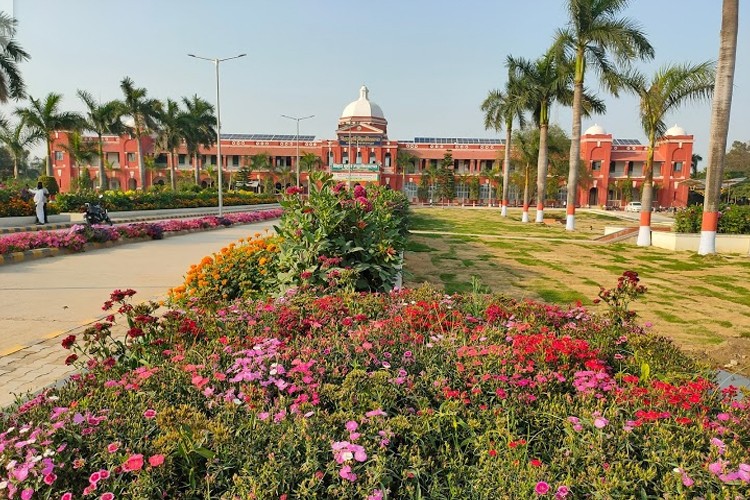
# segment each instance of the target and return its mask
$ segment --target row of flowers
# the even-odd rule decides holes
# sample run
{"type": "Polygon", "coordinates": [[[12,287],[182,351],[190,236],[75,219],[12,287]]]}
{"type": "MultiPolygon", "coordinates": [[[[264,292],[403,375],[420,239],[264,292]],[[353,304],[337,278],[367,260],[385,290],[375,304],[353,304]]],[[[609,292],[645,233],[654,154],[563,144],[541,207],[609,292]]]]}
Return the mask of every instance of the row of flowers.
{"type": "Polygon", "coordinates": [[[57,248],[75,252],[82,251],[87,243],[100,243],[124,239],[143,238],[162,239],[164,232],[176,232],[185,230],[200,229],[237,224],[245,224],[279,217],[282,213],[279,209],[228,214],[221,217],[212,216],[190,219],[182,219],[145,223],[136,223],[113,226],[101,226],[75,225],[66,230],[17,233],[0,237],[0,255],[5,254],[41,248],[57,248]]]}
{"type": "Polygon", "coordinates": [[[10,498],[76,498],[94,494],[101,498],[524,498],[741,497],[750,485],[748,403],[736,399],[734,389],[720,391],[695,364],[665,339],[648,334],[630,321],[616,322],[579,307],[562,308],[489,296],[445,296],[428,289],[377,294],[342,291],[322,296],[296,290],[277,298],[230,301],[213,313],[201,308],[179,307],[155,316],[156,304],[132,305],[133,290],[116,291],[103,307],[112,315],[80,336],[64,338],[63,347],[71,351],[68,362],[85,370],[63,389],[45,392],[4,414],[0,426],[0,492],[10,498]],[[121,313],[127,321],[127,337],[117,340],[110,334],[121,313]]]}

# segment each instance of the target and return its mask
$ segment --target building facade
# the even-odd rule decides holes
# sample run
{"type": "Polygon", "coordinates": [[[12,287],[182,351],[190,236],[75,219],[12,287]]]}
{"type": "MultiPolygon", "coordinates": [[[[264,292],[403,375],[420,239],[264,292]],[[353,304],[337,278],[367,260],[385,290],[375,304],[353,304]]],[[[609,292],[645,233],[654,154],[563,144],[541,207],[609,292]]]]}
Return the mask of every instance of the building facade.
{"type": "MultiPolygon", "coordinates": [[[[404,191],[410,199],[415,200],[421,175],[440,164],[448,152],[452,156],[454,173],[457,177],[457,199],[468,198],[468,186],[460,178],[477,175],[480,179],[480,202],[498,204],[495,193],[499,179],[489,174],[501,166],[505,145],[502,139],[416,137],[412,140],[393,140],[388,137],[388,122],[381,108],[369,99],[369,90],[362,85],[357,99],[346,106],[340,116],[333,139],[318,139],[310,135],[247,134],[221,134],[223,179],[231,185],[240,169],[250,166],[252,157],[260,154],[267,155],[269,168],[250,172],[250,186],[259,190],[266,178],[272,177],[277,187],[296,184],[298,150],[301,157],[311,153],[319,159],[318,168],[330,172],[333,177],[349,183],[375,183],[404,191]],[[411,159],[403,169],[397,160],[406,157],[411,159]]],[[[104,136],[105,173],[111,189],[138,189],[156,184],[169,184],[170,171],[173,166],[180,176],[194,178],[197,161],[198,179],[204,186],[215,183],[218,161],[216,147],[202,148],[196,158],[191,158],[184,144],[179,149],[175,158],[157,149],[154,138],[147,136],[141,138],[142,151],[149,160],[145,179],[141,179],[138,164],[136,139],[128,136],[104,136]]],[[[596,125],[590,128],[582,138],[582,157],[584,165],[591,171],[593,186],[581,185],[578,202],[581,206],[611,204],[626,195],[618,181],[631,180],[634,189],[638,187],[639,162],[645,161],[645,146],[623,145],[596,125]]],[[[660,142],[657,159],[667,165],[655,180],[658,185],[672,186],[674,180],[688,177],[693,138],[684,134],[660,142]]],[[[68,142],[68,132],[58,131],[52,137],[53,173],[62,191],[75,189],[76,177],[86,173],[98,184],[98,157],[85,166],[73,165],[63,146],[68,142]]],[[[684,206],[687,199],[687,186],[657,190],[660,204],[684,206]]],[[[301,186],[306,186],[308,174],[302,167],[299,172],[301,186]]],[[[520,202],[516,194],[511,197],[513,205],[520,202]]]]}

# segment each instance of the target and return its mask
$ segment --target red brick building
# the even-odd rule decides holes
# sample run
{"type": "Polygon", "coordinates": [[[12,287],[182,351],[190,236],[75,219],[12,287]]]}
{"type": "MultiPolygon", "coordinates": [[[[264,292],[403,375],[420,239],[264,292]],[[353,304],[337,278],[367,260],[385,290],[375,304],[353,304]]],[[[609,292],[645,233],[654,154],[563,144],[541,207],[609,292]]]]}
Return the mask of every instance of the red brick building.
{"type": "MultiPolygon", "coordinates": [[[[399,191],[405,186],[407,195],[415,200],[421,173],[431,166],[437,166],[449,151],[453,157],[454,174],[480,176],[480,199],[494,204],[498,201],[492,191],[487,173],[501,165],[505,146],[502,139],[417,137],[412,140],[393,140],[388,137],[388,122],[381,108],[370,100],[368,88],[362,85],[357,99],[346,106],[340,116],[333,139],[318,139],[310,135],[300,135],[299,140],[300,157],[310,152],[320,158],[320,167],[339,179],[350,182],[377,183],[399,191]],[[415,159],[415,164],[404,171],[396,164],[400,152],[406,152],[415,159]]],[[[628,180],[637,190],[642,180],[642,164],[645,159],[645,146],[612,138],[597,125],[587,130],[582,139],[582,157],[587,168],[593,169],[593,185],[580,188],[578,201],[581,206],[611,204],[621,199],[623,190],[615,188],[617,181],[628,180]]],[[[230,181],[252,156],[263,153],[269,156],[271,170],[251,172],[251,184],[258,187],[266,177],[271,176],[278,182],[280,171],[285,169],[296,175],[298,138],[294,135],[260,134],[221,134],[222,166],[225,182],[230,181]]],[[[658,190],[656,199],[663,205],[684,205],[687,199],[687,187],[676,185],[674,181],[688,178],[693,138],[674,128],[669,131],[679,132],[659,143],[656,158],[663,166],[655,172],[655,182],[664,188],[658,190]]],[[[136,139],[126,136],[105,136],[104,148],[107,175],[111,189],[140,189],[145,185],[139,174],[136,139]]],[[[53,136],[53,173],[62,191],[69,191],[84,168],[98,185],[98,158],[89,165],[71,167],[69,156],[60,145],[67,143],[67,132],[56,132],[53,136]]],[[[170,157],[156,149],[153,137],[142,137],[144,155],[153,157],[153,168],[147,169],[145,183],[146,187],[159,183],[169,184],[170,157]]],[[[215,179],[210,173],[218,164],[215,146],[199,151],[200,182],[213,185],[215,179]]],[[[187,177],[195,170],[184,144],[178,151],[175,168],[187,177]]],[[[457,198],[467,198],[469,187],[458,182],[457,198]]],[[[306,186],[307,172],[300,171],[300,184],[306,186]]]]}

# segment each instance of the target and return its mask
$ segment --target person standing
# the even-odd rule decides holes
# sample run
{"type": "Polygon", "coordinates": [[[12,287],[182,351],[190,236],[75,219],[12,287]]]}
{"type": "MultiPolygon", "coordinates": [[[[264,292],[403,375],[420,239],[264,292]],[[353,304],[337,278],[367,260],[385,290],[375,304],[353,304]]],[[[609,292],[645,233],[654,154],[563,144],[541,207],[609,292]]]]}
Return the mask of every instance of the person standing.
{"type": "Polygon", "coordinates": [[[48,195],[48,191],[43,185],[41,181],[37,185],[37,189],[30,189],[30,192],[34,194],[33,199],[35,203],[36,209],[36,224],[45,224],[47,221],[46,216],[46,212],[45,207],[48,195]]]}

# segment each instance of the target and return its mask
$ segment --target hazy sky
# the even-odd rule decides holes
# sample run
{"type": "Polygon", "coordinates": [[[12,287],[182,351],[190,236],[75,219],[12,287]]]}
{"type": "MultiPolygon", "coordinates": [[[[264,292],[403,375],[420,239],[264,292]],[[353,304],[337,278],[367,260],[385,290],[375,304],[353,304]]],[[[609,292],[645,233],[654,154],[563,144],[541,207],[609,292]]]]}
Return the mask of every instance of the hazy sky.
{"type": "MultiPolygon", "coordinates": [[[[505,85],[505,58],[508,54],[532,59],[541,55],[551,42],[555,30],[566,22],[563,0],[399,0],[363,1],[355,0],[127,0],[0,0],[0,9],[10,11],[19,20],[18,41],[32,56],[21,68],[30,94],[38,99],[50,92],[63,93],[65,109],[84,110],[74,92],[84,88],[103,101],[120,97],[119,81],[129,75],[138,86],[146,87],[150,97],[175,99],[196,94],[215,103],[215,65],[188,57],[187,53],[218,59],[247,52],[247,57],[220,64],[222,133],[260,133],[295,134],[295,123],[279,115],[316,116],[301,123],[301,134],[314,134],[318,139],[333,138],[339,115],[347,104],[357,98],[360,85],[368,85],[371,100],[381,106],[388,121],[390,139],[412,139],[416,136],[441,137],[494,137],[494,132],[484,130],[480,105],[490,89],[505,85]]],[[[648,76],[665,63],[716,60],[718,53],[721,0],[634,0],[624,14],[640,22],[656,50],[656,59],[638,65],[648,76]]],[[[750,66],[741,62],[749,60],[750,40],[747,9],[741,13],[730,140],[750,141],[750,66]]],[[[637,114],[637,101],[632,97],[613,98],[600,91],[608,106],[607,114],[583,122],[584,129],[596,122],[618,138],[645,139],[637,114]]],[[[677,123],[695,136],[695,151],[706,158],[710,120],[710,104],[685,106],[667,117],[668,126],[677,123]]],[[[571,127],[570,109],[555,107],[551,119],[569,131],[571,127]]],[[[17,104],[0,106],[7,117],[17,104]]]]}

